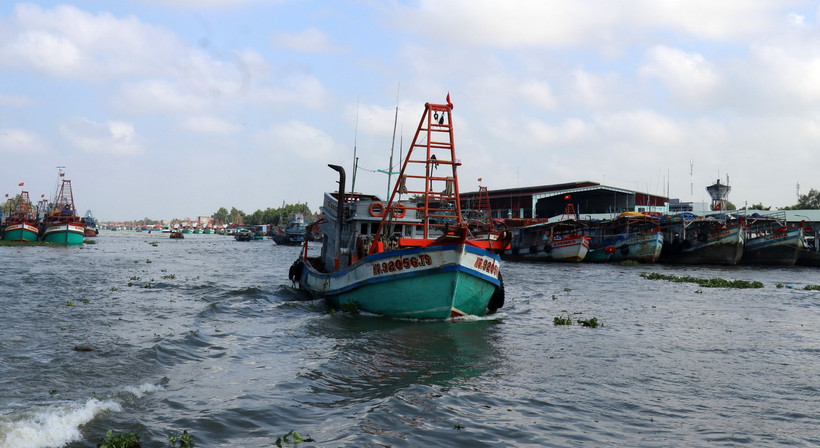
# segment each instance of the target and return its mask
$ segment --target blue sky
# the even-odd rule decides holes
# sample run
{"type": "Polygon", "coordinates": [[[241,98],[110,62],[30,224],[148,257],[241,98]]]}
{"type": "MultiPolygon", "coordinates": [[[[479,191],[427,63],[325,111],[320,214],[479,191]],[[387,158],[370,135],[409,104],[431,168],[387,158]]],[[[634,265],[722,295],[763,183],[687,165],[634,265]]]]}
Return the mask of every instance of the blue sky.
{"type": "Polygon", "coordinates": [[[32,197],[52,195],[60,165],[73,183],[76,206],[106,220],[191,218],[213,214],[219,207],[236,207],[246,212],[303,201],[316,210],[324,192],[336,189],[336,174],[325,165],[335,163],[351,169],[354,141],[360,158],[356,190],[384,195],[387,176],[371,171],[387,168],[397,97],[400,138],[407,148],[426,102],[441,102],[451,94],[462,192],[476,190],[479,177],[490,190],[586,180],[694,201],[706,200],[705,186],[727,176],[733,189],[729,199],[739,206],[760,202],[774,207],[796,204],[797,183],[803,195],[820,184],[820,32],[817,1],[793,0],[665,0],[518,0],[322,1],[297,0],[123,0],[59,2],[3,2],[0,6],[0,193],[17,194],[22,181],[32,197]]]}

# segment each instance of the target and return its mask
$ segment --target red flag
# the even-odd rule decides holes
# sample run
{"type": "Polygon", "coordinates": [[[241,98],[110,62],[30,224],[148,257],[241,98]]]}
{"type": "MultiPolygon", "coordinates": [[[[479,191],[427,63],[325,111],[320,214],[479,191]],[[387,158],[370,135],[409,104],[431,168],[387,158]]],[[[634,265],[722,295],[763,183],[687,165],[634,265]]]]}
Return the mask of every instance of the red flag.
{"type": "Polygon", "coordinates": [[[450,98],[450,94],[448,91],[446,98],[447,105],[452,109],[453,108],[453,104],[451,102],[450,98]]]}
{"type": "Polygon", "coordinates": [[[43,194],[41,194],[41,198],[44,198],[45,195],[43,194]]]}
{"type": "Polygon", "coordinates": [[[19,186],[24,186],[24,182],[22,182],[17,185],[19,186]]]}
{"type": "Polygon", "coordinates": [[[482,180],[482,178],[478,178],[478,182],[481,182],[482,180]]]}
{"type": "Polygon", "coordinates": [[[60,173],[59,176],[60,177],[64,177],[64,173],[60,173]]]}
{"type": "Polygon", "coordinates": [[[8,198],[8,194],[5,194],[5,197],[8,198]]]}

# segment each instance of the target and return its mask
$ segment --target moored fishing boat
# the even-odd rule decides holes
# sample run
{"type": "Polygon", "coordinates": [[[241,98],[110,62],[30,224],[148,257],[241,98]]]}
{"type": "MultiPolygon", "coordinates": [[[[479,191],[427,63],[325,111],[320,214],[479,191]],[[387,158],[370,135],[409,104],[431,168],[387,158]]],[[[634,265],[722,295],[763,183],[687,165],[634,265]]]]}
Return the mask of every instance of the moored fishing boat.
{"type": "Polygon", "coordinates": [[[307,235],[305,218],[303,213],[295,213],[293,216],[284,227],[278,226],[272,229],[272,236],[276,245],[300,245],[304,242],[307,235]]]}
{"type": "Polygon", "coordinates": [[[82,221],[84,224],[84,237],[94,237],[98,236],[99,232],[97,220],[94,217],[91,210],[88,210],[82,219],[82,221]]]}
{"type": "Polygon", "coordinates": [[[12,211],[5,221],[5,225],[2,234],[2,239],[8,241],[24,241],[33,242],[38,240],[39,236],[38,219],[30,201],[28,191],[22,191],[20,195],[14,201],[12,211]]]}
{"type": "Polygon", "coordinates": [[[568,209],[560,220],[552,222],[543,222],[510,229],[511,236],[510,247],[504,251],[502,255],[504,259],[517,260],[545,261],[580,262],[587,256],[589,249],[589,238],[585,233],[585,226],[576,219],[574,209],[568,209]]]}
{"type": "Polygon", "coordinates": [[[817,246],[819,232],[814,230],[813,224],[808,226],[809,227],[804,228],[802,245],[796,264],[803,266],[820,266],[820,247],[817,246]]]}
{"type": "Polygon", "coordinates": [[[664,238],[657,217],[636,212],[623,212],[614,219],[589,223],[590,249],[595,251],[595,256],[605,256],[609,253],[608,261],[635,261],[643,263],[655,263],[660,258],[663,246],[664,238]]]}
{"type": "Polygon", "coordinates": [[[487,310],[494,311],[503,305],[503,288],[500,271],[500,257],[492,250],[502,250],[505,244],[493,239],[475,240],[470,238],[469,230],[462,217],[458,191],[457,171],[460,161],[455,159],[451,108],[448,95],[448,104],[427,104],[389,200],[384,202],[373,196],[345,192],[345,174],[342,166],[328,165],[339,173],[339,193],[326,193],[321,207],[323,239],[320,257],[309,257],[307,241],[301,255],[291,267],[289,277],[313,296],[325,298],[335,308],[351,308],[392,317],[428,319],[444,319],[468,315],[481,315],[487,310]],[[400,200],[405,193],[414,199],[400,200]]]}
{"type": "Polygon", "coordinates": [[[803,244],[803,226],[788,228],[786,224],[784,211],[774,215],[760,215],[756,213],[744,217],[744,229],[745,245],[740,264],[789,265],[793,265],[798,261],[803,244]]]}
{"type": "Polygon", "coordinates": [[[84,225],[79,216],[77,216],[74,202],[71,181],[63,178],[65,173],[60,172],[60,183],[56,194],[51,204],[51,208],[43,219],[41,237],[42,241],[70,245],[79,245],[83,243],[85,230],[84,225]]]}
{"type": "Polygon", "coordinates": [[[665,236],[663,250],[661,256],[661,261],[669,263],[737,265],[743,255],[744,243],[742,220],[728,215],[711,215],[703,217],[695,217],[687,215],[679,215],[666,218],[661,221],[665,236]]]}

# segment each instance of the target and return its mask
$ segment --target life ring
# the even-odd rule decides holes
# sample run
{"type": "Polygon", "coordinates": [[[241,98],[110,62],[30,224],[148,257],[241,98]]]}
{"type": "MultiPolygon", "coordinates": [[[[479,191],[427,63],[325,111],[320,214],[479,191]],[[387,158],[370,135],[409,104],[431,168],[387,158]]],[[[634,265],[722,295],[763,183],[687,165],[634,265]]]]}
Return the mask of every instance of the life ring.
{"type": "Polygon", "coordinates": [[[399,219],[403,218],[405,216],[406,212],[406,208],[404,204],[400,203],[395,203],[392,208],[392,214],[394,218],[399,219]]]}
{"type": "Polygon", "coordinates": [[[382,217],[384,214],[385,210],[384,205],[380,202],[375,201],[370,203],[369,210],[369,214],[373,217],[382,217]]]}

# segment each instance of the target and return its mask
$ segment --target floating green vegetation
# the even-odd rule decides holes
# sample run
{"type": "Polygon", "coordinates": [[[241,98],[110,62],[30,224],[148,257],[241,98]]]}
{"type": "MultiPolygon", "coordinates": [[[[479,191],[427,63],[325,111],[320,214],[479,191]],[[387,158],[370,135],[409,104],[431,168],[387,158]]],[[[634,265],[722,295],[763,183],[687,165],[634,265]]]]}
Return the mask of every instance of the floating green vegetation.
{"type": "Polygon", "coordinates": [[[164,275],[160,278],[165,279],[172,280],[176,278],[175,274],[167,274],[169,275],[164,275]]]}
{"type": "Polygon", "coordinates": [[[358,314],[359,312],[359,303],[357,302],[349,302],[351,303],[342,304],[340,307],[341,310],[352,314],[358,314]]]}
{"type": "Polygon", "coordinates": [[[566,316],[568,317],[558,316],[554,318],[554,325],[572,325],[573,323],[572,317],[566,316]]]}
{"type": "Polygon", "coordinates": [[[292,430],[283,436],[278,438],[275,443],[277,447],[281,447],[285,444],[296,444],[304,442],[315,442],[308,434],[304,438],[297,432],[292,430]]]}
{"type": "Polygon", "coordinates": [[[110,289],[110,291],[115,292],[113,291],[118,291],[118,288],[116,286],[112,286],[110,289]]]}
{"type": "Polygon", "coordinates": [[[152,263],[152,261],[150,259],[146,259],[145,263],[150,264],[148,263],[152,263]]]}
{"type": "Polygon", "coordinates": [[[621,267],[622,266],[636,266],[641,265],[641,263],[635,260],[624,260],[620,262],[621,267]]]}
{"type": "Polygon", "coordinates": [[[820,285],[816,285],[811,284],[804,286],[803,290],[820,290],[820,285]]]}
{"type": "Polygon", "coordinates": [[[597,318],[593,317],[593,318],[582,320],[579,319],[577,322],[583,326],[586,327],[597,328],[599,325],[597,318]]]}
{"type": "Polygon", "coordinates": [[[783,288],[784,286],[783,284],[779,283],[777,283],[776,286],[776,288],[783,288]]]}
{"type": "Polygon", "coordinates": [[[27,241],[18,241],[0,240],[0,246],[22,247],[31,246],[67,246],[64,244],[42,241],[35,241],[31,242],[27,241]]]}
{"type": "Polygon", "coordinates": [[[758,281],[736,280],[729,280],[718,278],[705,279],[688,276],[679,277],[679,276],[656,273],[647,274],[642,272],[641,277],[650,280],[666,280],[674,282],[689,283],[695,283],[702,287],[735,288],[739,289],[758,288],[763,288],[763,283],[758,281]]]}
{"type": "Polygon", "coordinates": [[[71,307],[75,306],[74,302],[72,301],[66,301],[66,305],[67,307],[71,307]]]}
{"type": "Polygon", "coordinates": [[[119,434],[114,432],[113,430],[106,431],[106,438],[102,440],[102,443],[98,445],[98,448],[140,448],[141,446],[138,435],[133,433],[123,433],[119,434]]]}
{"type": "Polygon", "coordinates": [[[187,430],[184,430],[182,435],[178,434],[172,434],[168,436],[169,440],[169,444],[171,448],[179,447],[180,448],[192,448],[195,446],[193,441],[194,435],[189,434],[187,430]]]}

